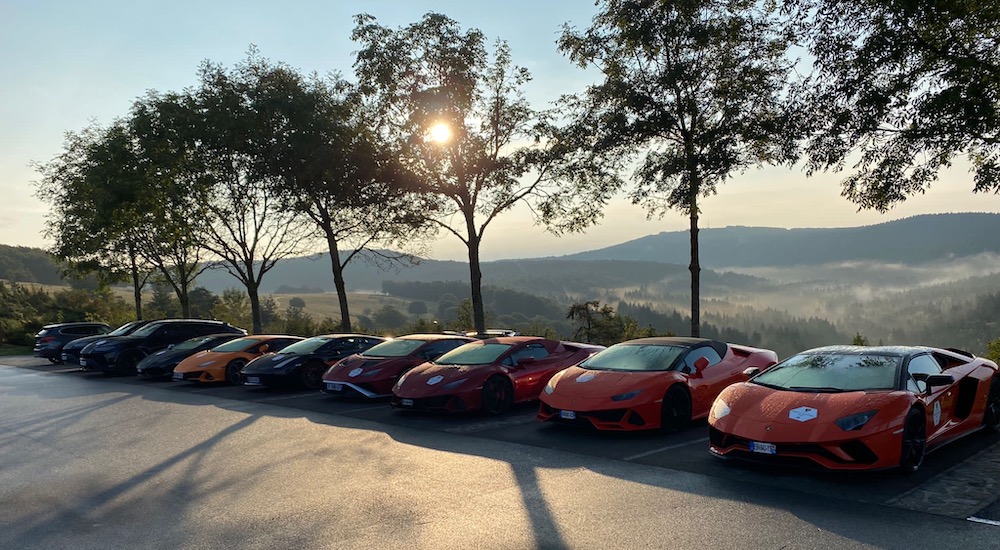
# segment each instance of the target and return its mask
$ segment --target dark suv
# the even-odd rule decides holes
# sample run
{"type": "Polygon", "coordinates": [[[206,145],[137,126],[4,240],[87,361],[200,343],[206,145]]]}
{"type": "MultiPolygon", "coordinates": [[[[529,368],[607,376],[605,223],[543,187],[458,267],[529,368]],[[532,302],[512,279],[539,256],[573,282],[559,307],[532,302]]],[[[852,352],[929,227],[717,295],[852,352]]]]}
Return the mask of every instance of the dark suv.
{"type": "Polygon", "coordinates": [[[57,364],[61,362],[61,353],[65,344],[82,337],[105,334],[111,332],[111,328],[108,324],[93,322],[71,322],[46,325],[35,335],[35,344],[33,350],[34,356],[48,359],[52,363],[57,364]]]}
{"type": "Polygon", "coordinates": [[[220,321],[193,319],[171,319],[151,322],[130,335],[104,338],[87,345],[80,354],[80,365],[83,370],[99,371],[111,374],[136,374],[136,365],[143,358],[152,353],[197,336],[220,333],[233,333],[245,335],[247,331],[220,321]]]}
{"type": "Polygon", "coordinates": [[[106,334],[85,337],[76,339],[63,346],[61,355],[62,361],[67,364],[79,365],[81,350],[89,344],[96,341],[107,337],[122,336],[130,334],[149,323],[147,320],[129,322],[106,334]]]}

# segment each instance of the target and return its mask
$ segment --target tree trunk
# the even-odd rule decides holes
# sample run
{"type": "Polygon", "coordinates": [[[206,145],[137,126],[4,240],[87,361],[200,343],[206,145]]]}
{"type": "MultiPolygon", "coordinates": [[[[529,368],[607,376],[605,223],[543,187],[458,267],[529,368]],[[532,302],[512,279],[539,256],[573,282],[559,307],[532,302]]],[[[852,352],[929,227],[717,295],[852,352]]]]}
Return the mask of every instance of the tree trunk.
{"type": "Polygon", "coordinates": [[[340,309],[341,317],[341,326],[340,330],[343,332],[351,332],[351,322],[345,282],[343,274],[343,267],[340,262],[338,242],[332,232],[328,231],[326,233],[331,263],[332,271],[340,309]]]}
{"type": "Polygon", "coordinates": [[[140,284],[138,269],[136,258],[136,253],[134,247],[129,245],[130,269],[133,283],[136,320],[143,320],[142,309],[142,299],[141,292],[142,288],[140,284]]]}
{"type": "Polygon", "coordinates": [[[259,293],[259,288],[257,284],[247,284],[248,297],[250,301],[252,318],[252,334],[260,334],[263,332],[262,319],[262,314],[259,293]]]}
{"type": "Polygon", "coordinates": [[[691,337],[700,337],[700,280],[699,239],[697,193],[698,186],[692,184],[692,192],[689,200],[690,212],[690,247],[691,257],[689,267],[691,278],[691,337]]]}
{"type": "Polygon", "coordinates": [[[479,254],[480,242],[478,236],[473,236],[470,231],[470,237],[468,244],[470,274],[471,292],[471,298],[473,313],[474,329],[479,333],[485,333],[486,329],[485,322],[485,316],[481,284],[482,277],[479,254]]]}
{"type": "Polygon", "coordinates": [[[182,269],[180,272],[180,286],[178,294],[178,300],[180,304],[183,318],[191,318],[191,314],[189,292],[189,282],[188,280],[189,272],[182,269]]]}

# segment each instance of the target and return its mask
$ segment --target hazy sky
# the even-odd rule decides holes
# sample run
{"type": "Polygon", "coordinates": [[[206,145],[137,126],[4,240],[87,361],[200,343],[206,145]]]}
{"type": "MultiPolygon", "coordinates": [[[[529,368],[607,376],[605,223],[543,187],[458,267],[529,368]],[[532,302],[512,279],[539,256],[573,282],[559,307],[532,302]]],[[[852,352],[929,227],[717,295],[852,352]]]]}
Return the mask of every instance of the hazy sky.
{"type": "MultiPolygon", "coordinates": [[[[127,113],[132,101],[147,90],[179,90],[196,82],[196,68],[205,59],[231,66],[245,57],[248,46],[255,44],[263,57],[289,64],[305,72],[339,71],[350,77],[355,44],[349,40],[354,14],[366,12],[394,28],[417,20],[429,10],[447,14],[466,28],[478,27],[492,40],[499,37],[509,41],[515,62],[527,67],[535,77],[527,92],[535,107],[544,107],[561,94],[580,91],[589,76],[574,67],[556,50],[555,41],[563,22],[585,28],[596,9],[590,0],[429,1],[425,0],[208,1],[0,0],[0,244],[47,247],[43,234],[48,206],[35,198],[33,182],[39,177],[29,163],[47,161],[61,152],[64,132],[80,130],[92,121],[105,124],[127,113]]],[[[964,165],[948,171],[925,195],[914,197],[888,213],[860,212],[840,196],[839,174],[807,178],[799,168],[750,171],[721,186],[719,194],[702,202],[702,226],[840,227],[873,224],[923,213],[975,211],[1000,212],[1000,196],[972,194],[972,177],[964,165]]],[[[608,207],[600,224],[581,235],[556,237],[533,225],[527,209],[516,210],[495,221],[485,235],[482,257],[488,259],[557,255],[606,246],[652,233],[687,229],[687,219],[677,212],[649,222],[641,209],[622,200],[608,207]]],[[[465,259],[464,247],[455,237],[443,235],[427,255],[439,259],[465,259]]]]}

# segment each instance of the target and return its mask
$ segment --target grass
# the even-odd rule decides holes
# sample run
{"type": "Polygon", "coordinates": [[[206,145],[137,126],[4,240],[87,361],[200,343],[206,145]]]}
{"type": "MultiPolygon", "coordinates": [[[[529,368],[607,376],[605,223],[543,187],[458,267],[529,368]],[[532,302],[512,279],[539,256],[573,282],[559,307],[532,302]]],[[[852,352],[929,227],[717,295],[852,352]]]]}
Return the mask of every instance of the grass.
{"type": "Polygon", "coordinates": [[[32,355],[32,348],[29,346],[23,346],[9,345],[5,344],[0,346],[0,356],[32,355]]]}

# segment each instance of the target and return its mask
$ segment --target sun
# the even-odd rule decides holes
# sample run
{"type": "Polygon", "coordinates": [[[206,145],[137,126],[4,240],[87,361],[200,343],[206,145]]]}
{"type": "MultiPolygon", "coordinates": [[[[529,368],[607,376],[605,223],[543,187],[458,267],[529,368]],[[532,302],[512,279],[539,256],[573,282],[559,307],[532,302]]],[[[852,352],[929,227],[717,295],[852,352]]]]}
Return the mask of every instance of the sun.
{"type": "Polygon", "coordinates": [[[452,133],[450,128],[445,122],[437,122],[429,130],[429,136],[432,141],[441,144],[450,140],[452,133]]]}

